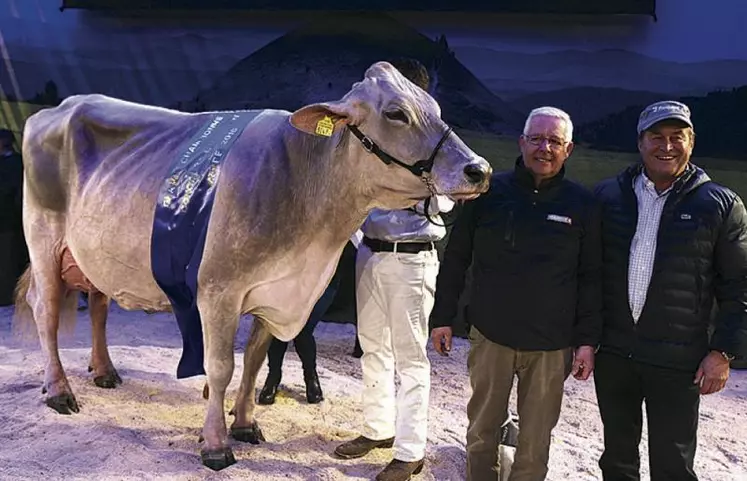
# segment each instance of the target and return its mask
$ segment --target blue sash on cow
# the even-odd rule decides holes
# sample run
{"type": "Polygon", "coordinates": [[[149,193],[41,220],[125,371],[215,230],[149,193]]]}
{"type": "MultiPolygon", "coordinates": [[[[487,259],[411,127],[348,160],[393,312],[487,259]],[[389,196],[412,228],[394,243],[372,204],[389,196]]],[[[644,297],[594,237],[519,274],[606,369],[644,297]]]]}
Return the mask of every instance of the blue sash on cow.
{"type": "Polygon", "coordinates": [[[168,175],[161,189],[156,207],[151,243],[151,260],[153,274],[157,283],[170,300],[183,340],[183,352],[177,368],[177,378],[183,378],[204,374],[204,349],[200,315],[196,304],[197,292],[197,276],[204,248],[204,244],[213,203],[214,189],[219,177],[221,163],[231,147],[247,125],[258,115],[259,111],[238,111],[213,114],[202,128],[185,145],[181,154],[174,159],[168,175]]]}

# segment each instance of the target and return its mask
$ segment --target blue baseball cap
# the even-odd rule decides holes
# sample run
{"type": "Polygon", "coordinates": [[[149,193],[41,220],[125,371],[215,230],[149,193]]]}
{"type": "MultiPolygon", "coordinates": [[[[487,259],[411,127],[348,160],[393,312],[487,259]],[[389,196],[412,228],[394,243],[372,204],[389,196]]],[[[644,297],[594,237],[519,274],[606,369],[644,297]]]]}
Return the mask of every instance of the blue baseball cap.
{"type": "Polygon", "coordinates": [[[648,129],[658,122],[671,119],[678,120],[693,128],[693,124],[691,120],[691,114],[688,106],[680,102],[667,100],[654,103],[646,107],[640,114],[637,127],[638,135],[648,129]]]}

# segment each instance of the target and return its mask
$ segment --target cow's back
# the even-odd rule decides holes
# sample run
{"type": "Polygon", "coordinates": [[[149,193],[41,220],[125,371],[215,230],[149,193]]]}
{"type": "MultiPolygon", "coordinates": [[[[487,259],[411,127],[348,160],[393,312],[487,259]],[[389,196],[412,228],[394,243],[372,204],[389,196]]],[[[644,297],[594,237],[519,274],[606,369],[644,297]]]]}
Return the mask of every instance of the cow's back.
{"type": "Polygon", "coordinates": [[[62,213],[65,219],[64,240],[84,273],[98,289],[126,305],[136,306],[158,297],[157,305],[167,303],[152,278],[149,252],[155,205],[159,191],[178,152],[188,139],[197,132],[211,114],[191,114],[127,102],[100,95],[81,95],[68,98],[57,107],[41,111],[27,120],[24,138],[24,157],[27,198],[24,205],[27,210],[51,210],[62,213]]]}
{"type": "Polygon", "coordinates": [[[132,182],[156,170],[165,172],[171,159],[169,152],[174,151],[202,122],[202,116],[128,102],[98,94],[69,96],[59,106],[38,112],[27,120],[24,133],[23,152],[27,187],[45,208],[64,212],[88,182],[97,176],[115,176],[121,181],[132,182]]]}

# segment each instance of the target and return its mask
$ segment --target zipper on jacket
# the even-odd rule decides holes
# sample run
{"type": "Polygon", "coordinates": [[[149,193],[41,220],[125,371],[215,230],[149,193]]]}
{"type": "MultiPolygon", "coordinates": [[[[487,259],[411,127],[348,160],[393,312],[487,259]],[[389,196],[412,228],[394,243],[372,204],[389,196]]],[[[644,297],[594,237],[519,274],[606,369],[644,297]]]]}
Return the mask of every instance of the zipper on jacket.
{"type": "Polygon", "coordinates": [[[514,212],[512,209],[508,214],[508,218],[506,224],[505,232],[504,236],[504,240],[512,246],[510,247],[515,247],[515,243],[514,220],[514,212]]]}

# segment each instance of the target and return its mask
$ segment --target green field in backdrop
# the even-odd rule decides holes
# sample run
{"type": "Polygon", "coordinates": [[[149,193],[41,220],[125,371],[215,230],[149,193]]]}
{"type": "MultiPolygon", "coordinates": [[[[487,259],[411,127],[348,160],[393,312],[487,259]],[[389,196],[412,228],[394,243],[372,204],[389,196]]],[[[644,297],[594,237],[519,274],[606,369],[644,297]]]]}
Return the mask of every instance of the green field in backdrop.
{"type": "MultiPolygon", "coordinates": [[[[566,177],[591,187],[602,179],[616,175],[630,164],[640,161],[637,154],[593,150],[576,144],[572,154],[566,162],[566,177]]],[[[519,153],[518,140],[470,131],[457,131],[461,138],[474,150],[485,158],[497,170],[513,169],[515,160],[519,153]]],[[[705,170],[713,180],[727,186],[739,194],[743,199],[747,199],[747,161],[709,158],[698,158],[697,153],[697,141],[692,162],[705,170]]],[[[636,135],[633,127],[630,135],[636,135]]]]}
{"type": "Polygon", "coordinates": [[[17,135],[17,140],[20,140],[20,133],[22,132],[23,124],[26,118],[37,111],[47,107],[48,106],[33,104],[26,102],[8,101],[0,98],[0,128],[11,130],[17,135]]]}
{"type": "MultiPolygon", "coordinates": [[[[572,179],[590,187],[605,178],[615,175],[632,163],[638,161],[637,154],[593,150],[578,144],[566,164],[567,176],[572,179]]],[[[517,139],[502,137],[490,134],[456,129],[461,138],[474,150],[487,159],[496,170],[512,169],[518,152],[517,139]]],[[[712,179],[734,190],[743,198],[747,198],[747,161],[707,158],[698,158],[697,153],[697,143],[692,161],[706,170],[712,179]]],[[[0,128],[7,128],[18,134],[20,139],[23,123],[27,117],[45,106],[23,102],[0,100],[0,128]]],[[[631,135],[635,135],[634,126],[631,126],[631,135]]]]}

